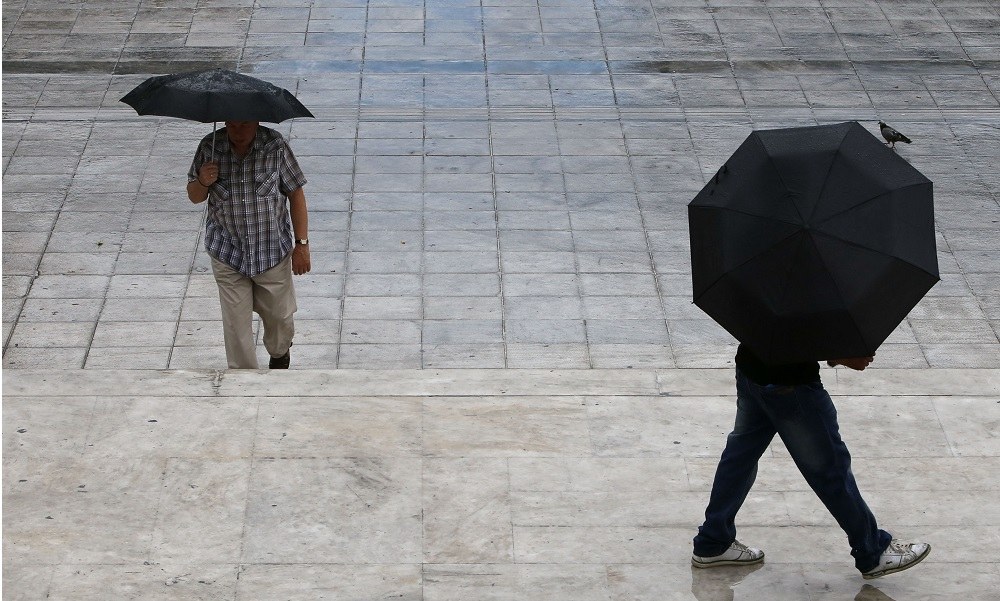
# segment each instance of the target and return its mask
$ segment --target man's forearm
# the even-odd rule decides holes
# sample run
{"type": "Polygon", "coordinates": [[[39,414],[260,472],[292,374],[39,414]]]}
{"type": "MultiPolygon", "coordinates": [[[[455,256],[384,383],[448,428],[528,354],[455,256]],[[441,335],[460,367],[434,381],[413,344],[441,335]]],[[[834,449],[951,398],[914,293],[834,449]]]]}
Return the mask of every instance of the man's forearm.
{"type": "Polygon", "coordinates": [[[303,188],[300,187],[289,195],[289,201],[290,215],[295,238],[298,239],[308,239],[308,214],[306,201],[303,188]]]}
{"type": "MultiPolygon", "coordinates": [[[[288,195],[290,214],[295,240],[308,240],[308,214],[303,188],[299,188],[288,195]]],[[[307,273],[311,270],[310,247],[306,244],[300,244],[296,243],[293,247],[292,256],[292,272],[296,275],[301,275],[307,273]]]]}
{"type": "Polygon", "coordinates": [[[187,193],[190,201],[195,204],[203,202],[207,199],[209,192],[209,188],[203,185],[196,179],[189,182],[187,186],[187,193]]]}
{"type": "Polygon", "coordinates": [[[833,359],[826,361],[831,368],[840,365],[859,371],[865,370],[874,360],[874,356],[869,357],[859,357],[851,358],[833,359]]]}

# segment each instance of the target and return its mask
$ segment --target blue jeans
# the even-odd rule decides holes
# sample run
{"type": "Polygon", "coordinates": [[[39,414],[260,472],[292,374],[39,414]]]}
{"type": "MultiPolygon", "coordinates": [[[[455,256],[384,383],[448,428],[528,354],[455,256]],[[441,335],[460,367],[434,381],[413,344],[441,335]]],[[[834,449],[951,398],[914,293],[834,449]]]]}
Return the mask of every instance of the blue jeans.
{"type": "Polygon", "coordinates": [[[758,385],[737,370],[737,411],[734,429],[729,436],[717,469],[704,523],[694,541],[694,554],[707,558],[724,553],[736,538],[735,518],[755,481],[759,459],[777,433],[809,485],[847,534],[857,568],[863,572],[875,567],[892,536],[877,527],[875,518],[861,496],[850,467],[850,454],[840,436],[836,410],[829,395],[819,382],[798,386],[758,385]]]}

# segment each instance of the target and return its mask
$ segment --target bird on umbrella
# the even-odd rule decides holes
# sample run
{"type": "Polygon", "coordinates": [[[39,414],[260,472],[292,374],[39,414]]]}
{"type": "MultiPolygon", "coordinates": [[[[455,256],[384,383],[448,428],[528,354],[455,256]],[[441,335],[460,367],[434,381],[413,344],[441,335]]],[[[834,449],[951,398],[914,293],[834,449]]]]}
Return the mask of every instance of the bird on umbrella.
{"type": "Polygon", "coordinates": [[[882,136],[890,147],[894,149],[895,143],[902,142],[909,144],[913,142],[909,138],[884,122],[880,121],[879,122],[880,131],[882,136]]]}

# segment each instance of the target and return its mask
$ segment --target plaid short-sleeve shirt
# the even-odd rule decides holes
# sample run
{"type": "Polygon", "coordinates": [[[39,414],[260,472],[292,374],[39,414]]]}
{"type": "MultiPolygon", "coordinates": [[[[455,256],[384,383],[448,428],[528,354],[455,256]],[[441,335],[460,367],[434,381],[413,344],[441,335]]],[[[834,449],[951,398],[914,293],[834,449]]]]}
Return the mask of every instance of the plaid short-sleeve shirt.
{"type": "Polygon", "coordinates": [[[260,125],[250,149],[242,159],[233,152],[225,128],[207,136],[200,143],[188,175],[190,181],[196,180],[200,165],[213,160],[219,164],[219,178],[209,189],[206,213],[205,248],[211,256],[251,278],[277,265],[292,249],[294,242],[286,196],[305,185],[306,180],[289,146],[280,133],[260,125]]]}

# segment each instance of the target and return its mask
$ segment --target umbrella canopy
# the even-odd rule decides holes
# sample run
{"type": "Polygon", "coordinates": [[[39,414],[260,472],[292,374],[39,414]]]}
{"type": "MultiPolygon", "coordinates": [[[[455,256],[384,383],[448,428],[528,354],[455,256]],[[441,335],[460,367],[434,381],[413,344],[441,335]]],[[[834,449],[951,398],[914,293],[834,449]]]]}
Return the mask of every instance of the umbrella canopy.
{"type": "Polygon", "coordinates": [[[295,117],[313,117],[312,113],[288,91],[263,80],[223,69],[214,69],[151,77],[129,92],[120,100],[131,106],[141,115],[155,115],[175,117],[208,123],[218,121],[260,121],[276,123],[295,117]]]}
{"type": "Polygon", "coordinates": [[[821,126],[757,131],[751,134],[688,206],[694,302],[764,361],[775,364],[872,355],[922,297],[939,280],[933,217],[932,182],[855,122],[821,126]]]}

